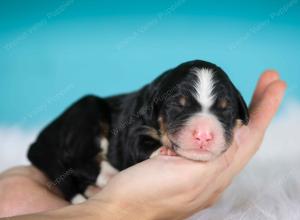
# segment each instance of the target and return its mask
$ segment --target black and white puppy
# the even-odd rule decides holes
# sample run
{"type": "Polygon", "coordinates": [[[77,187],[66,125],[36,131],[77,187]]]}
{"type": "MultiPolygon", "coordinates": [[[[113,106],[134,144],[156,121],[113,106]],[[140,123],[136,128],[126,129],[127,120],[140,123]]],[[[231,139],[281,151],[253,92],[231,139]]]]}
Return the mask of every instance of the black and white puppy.
{"type": "Polygon", "coordinates": [[[101,187],[105,186],[109,179],[120,171],[149,158],[158,153],[163,145],[178,155],[192,160],[207,161],[214,159],[226,150],[230,145],[233,136],[232,132],[238,121],[247,124],[249,119],[248,110],[244,100],[239,92],[222,69],[211,63],[198,60],[187,62],[165,72],[152,82],[135,92],[104,98],[100,98],[92,95],[84,97],[75,103],[43,130],[29,149],[28,157],[33,164],[42,171],[53,181],[63,194],[66,200],[76,203],[83,202],[91,193],[86,189],[94,185],[101,187]],[[58,177],[62,181],[57,181],[58,177]]]}

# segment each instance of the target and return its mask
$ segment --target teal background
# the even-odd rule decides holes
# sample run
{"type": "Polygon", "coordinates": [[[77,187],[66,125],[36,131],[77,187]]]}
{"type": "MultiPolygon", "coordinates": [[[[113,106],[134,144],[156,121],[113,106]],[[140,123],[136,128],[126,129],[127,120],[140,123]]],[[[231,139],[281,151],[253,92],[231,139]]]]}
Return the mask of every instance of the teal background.
{"type": "Polygon", "coordinates": [[[115,1],[71,0],[67,1],[13,0],[0,0],[0,125],[34,126],[46,123],[62,111],[67,106],[84,94],[91,93],[103,96],[134,90],[149,82],[163,71],[182,62],[193,59],[202,59],[216,63],[226,71],[247,99],[249,101],[257,79],[264,69],[272,68],[278,70],[289,85],[287,99],[300,99],[300,0],[286,1],[282,0],[226,1],[171,0],[161,1],[157,0],[147,1],[115,1]]]}

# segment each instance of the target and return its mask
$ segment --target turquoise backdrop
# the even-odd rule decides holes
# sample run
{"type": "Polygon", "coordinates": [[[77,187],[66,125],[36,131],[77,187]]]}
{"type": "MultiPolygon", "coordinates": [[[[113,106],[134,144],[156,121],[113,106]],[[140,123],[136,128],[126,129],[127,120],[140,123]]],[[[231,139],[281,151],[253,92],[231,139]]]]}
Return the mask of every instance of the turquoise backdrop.
{"type": "Polygon", "coordinates": [[[36,126],[46,123],[61,112],[64,108],[84,94],[92,93],[103,96],[135,90],[153,79],[163,71],[182,62],[193,59],[203,59],[216,63],[226,71],[247,99],[249,101],[257,79],[264,69],[272,68],[278,70],[289,85],[287,99],[300,99],[300,0],[268,0],[228,1],[170,0],[132,1],[58,0],[45,1],[33,0],[0,0],[0,125],[36,126]]]}

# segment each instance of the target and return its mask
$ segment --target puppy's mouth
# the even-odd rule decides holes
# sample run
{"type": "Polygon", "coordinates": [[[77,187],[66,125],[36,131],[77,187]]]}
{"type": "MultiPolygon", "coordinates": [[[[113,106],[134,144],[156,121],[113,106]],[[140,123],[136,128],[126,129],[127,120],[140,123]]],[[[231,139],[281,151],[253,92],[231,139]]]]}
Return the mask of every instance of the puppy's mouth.
{"type": "Polygon", "coordinates": [[[223,153],[228,147],[227,141],[226,141],[223,127],[219,122],[214,116],[196,115],[188,121],[185,125],[180,128],[174,129],[170,126],[166,126],[162,123],[160,137],[161,139],[161,143],[172,150],[178,155],[191,160],[202,161],[209,161],[214,159],[223,153]]]}
{"type": "Polygon", "coordinates": [[[213,160],[219,156],[227,150],[227,147],[225,147],[221,150],[222,149],[215,151],[217,150],[209,149],[203,149],[195,147],[189,146],[185,146],[181,145],[184,143],[179,144],[170,136],[172,135],[166,135],[168,140],[168,144],[165,144],[166,147],[168,147],[174,151],[177,155],[187,159],[196,161],[205,162],[213,160]]]}
{"type": "Polygon", "coordinates": [[[214,154],[208,150],[202,149],[188,148],[184,148],[182,147],[169,137],[169,135],[167,135],[170,145],[166,147],[168,147],[174,151],[179,156],[183,157],[187,159],[198,161],[207,161],[211,159],[209,158],[215,158],[214,154]]]}

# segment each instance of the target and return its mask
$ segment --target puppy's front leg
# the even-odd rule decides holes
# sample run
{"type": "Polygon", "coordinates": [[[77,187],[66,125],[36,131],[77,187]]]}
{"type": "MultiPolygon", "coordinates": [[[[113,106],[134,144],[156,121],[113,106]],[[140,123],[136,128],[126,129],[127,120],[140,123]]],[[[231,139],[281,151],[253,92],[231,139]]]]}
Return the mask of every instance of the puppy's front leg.
{"type": "Polygon", "coordinates": [[[93,196],[100,191],[101,191],[102,188],[106,186],[110,179],[120,172],[112,166],[108,161],[104,160],[102,162],[101,160],[100,172],[95,183],[95,185],[89,185],[85,191],[84,194],[84,196],[80,195],[81,194],[76,195],[72,201],[73,204],[76,204],[81,203],[87,199],[83,199],[84,197],[89,198],[93,196]]]}
{"type": "Polygon", "coordinates": [[[163,146],[161,147],[152,153],[150,157],[151,158],[155,157],[159,155],[170,156],[177,156],[176,152],[170,148],[165,146],[163,146]]]}

